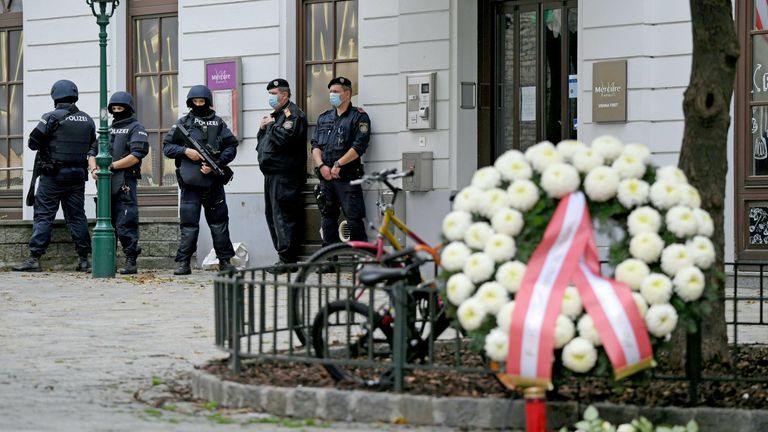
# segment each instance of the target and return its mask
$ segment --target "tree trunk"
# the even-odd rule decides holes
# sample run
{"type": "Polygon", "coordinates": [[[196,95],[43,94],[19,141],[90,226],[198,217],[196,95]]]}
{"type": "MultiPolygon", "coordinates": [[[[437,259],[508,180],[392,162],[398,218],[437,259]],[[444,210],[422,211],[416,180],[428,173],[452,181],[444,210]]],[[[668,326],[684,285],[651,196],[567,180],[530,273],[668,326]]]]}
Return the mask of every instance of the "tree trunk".
{"type": "MultiPolygon", "coordinates": [[[[689,85],[684,96],[685,127],[679,165],[688,177],[690,183],[698,189],[701,195],[702,207],[710,213],[714,222],[715,229],[712,239],[716,252],[715,269],[717,273],[723,273],[724,237],[723,233],[725,190],[727,171],[727,137],[730,121],[729,111],[733,92],[736,67],[739,50],[730,0],[690,0],[693,40],[692,72],[689,85]]],[[[703,358],[705,364],[730,362],[725,321],[724,300],[724,279],[714,276],[712,281],[718,289],[718,300],[711,304],[712,312],[702,320],[703,358]]]]}

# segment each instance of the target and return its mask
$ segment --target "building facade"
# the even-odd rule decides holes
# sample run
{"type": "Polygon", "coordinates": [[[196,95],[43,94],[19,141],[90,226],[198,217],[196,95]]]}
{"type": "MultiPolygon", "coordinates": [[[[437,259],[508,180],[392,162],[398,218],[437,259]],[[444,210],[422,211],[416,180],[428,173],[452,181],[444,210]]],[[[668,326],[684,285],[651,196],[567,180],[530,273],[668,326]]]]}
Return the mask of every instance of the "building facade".
{"type": "MultiPolygon", "coordinates": [[[[230,61],[237,63],[236,92],[221,95],[222,111],[231,115],[241,142],[233,167],[236,177],[227,187],[233,241],[243,241],[250,250],[251,265],[265,265],[275,261],[264,217],[263,181],[255,150],[259,119],[269,112],[265,83],[280,76],[292,83],[294,101],[305,109],[312,123],[328,107],[327,82],[336,74],[354,80],[353,102],[370,113],[373,135],[364,159],[367,172],[403,165],[403,153],[425,152],[432,174],[430,190],[406,193],[402,203],[408,224],[430,241],[438,240],[441,217],[449,211],[450,193],[468,184],[476,167],[489,164],[508,148],[524,149],[539,140],[573,138],[588,142],[599,135],[614,134],[624,141],[648,144],[657,165],[676,164],[684,128],[682,101],[691,68],[691,27],[688,0],[477,1],[470,0],[122,0],[109,26],[108,71],[110,91],[127,89],[136,97],[140,119],[152,136],[150,154],[143,164],[140,200],[143,215],[176,215],[177,192],[172,161],[162,159],[161,139],[174,120],[185,113],[185,96],[190,86],[210,81],[208,65],[230,61]],[[594,64],[617,60],[626,61],[626,117],[622,121],[602,122],[592,118],[594,64]],[[431,76],[427,111],[418,112],[422,87],[412,86],[431,76]]],[[[98,28],[85,0],[6,0],[0,19],[0,164],[0,206],[8,218],[32,219],[32,209],[21,205],[21,192],[29,186],[34,154],[26,148],[26,137],[42,114],[53,107],[48,93],[52,82],[65,77],[76,82],[81,90],[80,107],[95,116],[98,108],[98,28]]],[[[742,47],[729,148],[726,226],[726,259],[768,259],[768,170],[766,142],[768,135],[768,85],[762,76],[768,77],[768,41],[762,22],[768,22],[766,0],[739,2],[734,12],[742,47]]],[[[376,191],[365,191],[369,220],[376,221],[376,191]]],[[[310,198],[308,236],[318,235],[310,198]]],[[[201,234],[200,252],[210,249],[210,240],[201,234]]],[[[92,200],[87,199],[89,216],[96,216],[92,200]]],[[[90,182],[86,193],[95,196],[95,185],[90,182]]]]}

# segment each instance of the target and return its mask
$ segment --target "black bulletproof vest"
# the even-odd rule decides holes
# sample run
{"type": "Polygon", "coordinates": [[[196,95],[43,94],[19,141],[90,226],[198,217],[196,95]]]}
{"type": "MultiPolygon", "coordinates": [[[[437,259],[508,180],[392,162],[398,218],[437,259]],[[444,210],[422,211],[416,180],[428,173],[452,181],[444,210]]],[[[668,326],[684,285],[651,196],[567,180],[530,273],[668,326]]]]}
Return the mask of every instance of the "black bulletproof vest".
{"type": "Polygon", "coordinates": [[[62,109],[58,109],[50,114],[58,119],[58,126],[51,133],[51,139],[49,145],[49,154],[51,159],[55,161],[70,164],[86,163],[86,158],[94,133],[92,120],[87,114],[81,111],[71,113],[71,110],[62,109]]]}
{"type": "MultiPolygon", "coordinates": [[[[214,157],[218,157],[221,151],[220,146],[221,142],[219,136],[222,126],[222,119],[217,116],[197,117],[189,114],[184,120],[183,124],[193,138],[200,144],[208,147],[214,157]]],[[[191,147],[190,143],[185,143],[186,147],[191,147]]]]}
{"type": "Polygon", "coordinates": [[[121,120],[113,123],[110,129],[111,154],[114,160],[119,160],[131,153],[130,140],[134,132],[134,128],[138,126],[137,120],[134,117],[129,119],[121,120]]]}

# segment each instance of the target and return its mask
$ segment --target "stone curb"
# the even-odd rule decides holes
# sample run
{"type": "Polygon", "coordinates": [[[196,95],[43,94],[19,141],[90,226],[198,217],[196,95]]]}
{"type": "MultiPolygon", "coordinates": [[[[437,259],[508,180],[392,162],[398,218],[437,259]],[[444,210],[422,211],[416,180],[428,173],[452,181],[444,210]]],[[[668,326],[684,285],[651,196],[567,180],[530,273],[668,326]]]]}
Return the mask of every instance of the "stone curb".
{"type": "MultiPolygon", "coordinates": [[[[523,430],[525,426],[524,401],[510,399],[458,397],[437,397],[366,391],[344,391],[331,388],[298,387],[294,388],[243,384],[225,380],[201,370],[194,370],[190,376],[193,396],[233,408],[249,408],[281,417],[310,418],[361,423],[402,421],[410,425],[439,426],[475,429],[523,430]]],[[[684,424],[693,419],[697,421],[702,432],[718,431],[763,432],[768,430],[768,410],[747,410],[701,407],[696,408],[650,407],[597,403],[601,417],[615,424],[626,422],[641,415],[656,423],[684,424]]],[[[568,425],[572,426],[580,417],[582,406],[574,402],[547,402],[548,428],[558,428],[568,425]]]]}

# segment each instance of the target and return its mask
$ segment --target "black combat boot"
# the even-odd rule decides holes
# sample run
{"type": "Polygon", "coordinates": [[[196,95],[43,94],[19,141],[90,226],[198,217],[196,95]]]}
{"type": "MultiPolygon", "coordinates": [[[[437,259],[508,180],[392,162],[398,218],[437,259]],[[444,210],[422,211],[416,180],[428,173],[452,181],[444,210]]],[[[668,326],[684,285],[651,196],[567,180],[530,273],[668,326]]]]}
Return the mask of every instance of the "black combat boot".
{"type": "Polygon", "coordinates": [[[222,272],[233,272],[237,269],[231,264],[229,257],[224,259],[220,259],[219,262],[219,271],[222,272]]]}
{"type": "Polygon", "coordinates": [[[120,270],[120,274],[126,275],[129,274],[137,274],[137,257],[126,256],[125,261],[124,267],[120,270]]]}
{"type": "Polygon", "coordinates": [[[84,272],[88,273],[91,272],[91,266],[87,256],[78,256],[78,259],[77,264],[74,270],[80,272],[84,272]]]}
{"type": "Polygon", "coordinates": [[[39,261],[39,257],[33,256],[29,256],[26,260],[19,265],[12,268],[14,271],[33,272],[41,272],[42,270],[39,261]]]}
{"type": "Polygon", "coordinates": [[[178,266],[174,271],[174,275],[187,275],[191,274],[191,270],[190,263],[189,261],[180,261],[179,263],[178,261],[178,266]]]}

